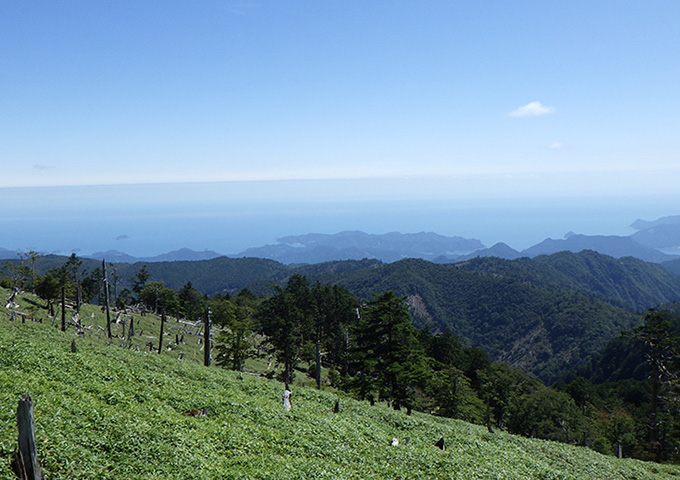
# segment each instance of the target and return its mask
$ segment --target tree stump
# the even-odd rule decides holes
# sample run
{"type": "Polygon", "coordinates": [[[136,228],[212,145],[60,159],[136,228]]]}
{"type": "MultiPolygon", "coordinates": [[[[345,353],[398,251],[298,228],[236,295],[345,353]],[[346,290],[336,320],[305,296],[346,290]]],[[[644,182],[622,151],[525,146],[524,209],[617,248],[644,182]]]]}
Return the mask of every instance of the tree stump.
{"type": "Polygon", "coordinates": [[[18,448],[15,453],[12,465],[14,471],[21,480],[43,480],[44,478],[37,456],[35,441],[35,436],[33,410],[33,404],[30,396],[26,393],[19,401],[17,411],[18,439],[18,448]]]}

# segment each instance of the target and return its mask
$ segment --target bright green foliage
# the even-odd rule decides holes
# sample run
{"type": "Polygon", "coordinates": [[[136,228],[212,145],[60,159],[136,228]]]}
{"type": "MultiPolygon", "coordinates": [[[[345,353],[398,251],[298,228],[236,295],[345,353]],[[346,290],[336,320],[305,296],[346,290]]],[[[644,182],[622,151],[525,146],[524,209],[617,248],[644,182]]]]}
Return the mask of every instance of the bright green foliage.
{"type": "Polygon", "coordinates": [[[459,370],[453,366],[435,370],[429,383],[428,394],[433,398],[433,412],[439,415],[460,419],[479,424],[484,423],[485,405],[470,385],[470,380],[459,370]]]}
{"type": "MultiPolygon", "coordinates": [[[[481,386],[481,396],[489,407],[491,417],[497,427],[504,428],[510,423],[523,423],[516,419],[511,420],[511,415],[516,412],[511,408],[521,402],[520,397],[531,394],[543,386],[538,382],[528,377],[520,371],[511,368],[506,364],[491,364],[480,374],[481,386]]],[[[531,429],[515,429],[515,433],[532,434],[531,429]]]]}
{"type": "Polygon", "coordinates": [[[229,300],[213,299],[209,301],[211,312],[211,319],[214,323],[224,328],[216,337],[215,347],[218,353],[216,359],[217,365],[237,371],[242,371],[246,359],[255,356],[256,352],[253,343],[252,317],[253,309],[246,305],[240,305],[229,300]]]}
{"type": "Polygon", "coordinates": [[[146,285],[150,277],[147,265],[143,265],[134,275],[131,279],[131,287],[133,292],[138,296],[140,296],[142,291],[146,285]]]}
{"type": "Polygon", "coordinates": [[[62,283],[60,277],[53,272],[49,272],[36,280],[35,291],[39,298],[46,302],[46,307],[50,314],[54,316],[54,303],[57,302],[60,297],[61,287],[62,283]]]}
{"type": "Polygon", "coordinates": [[[85,302],[89,302],[96,300],[100,305],[104,305],[105,301],[105,297],[103,285],[104,278],[103,277],[103,272],[101,268],[97,267],[88,275],[82,279],[81,286],[82,295],[85,302]]]}
{"type": "Polygon", "coordinates": [[[377,405],[341,398],[341,413],[331,413],[338,394],[293,386],[293,409],[287,413],[281,406],[282,385],[275,381],[247,375],[239,381],[235,373],[223,369],[202,367],[199,362],[178,361],[175,357],[125,350],[92,336],[78,339],[78,353],[71,353],[69,346],[75,334],[71,327],[65,334],[46,323],[11,321],[5,311],[0,312],[0,479],[15,479],[8,462],[16,446],[16,406],[20,395],[28,391],[34,398],[38,455],[49,480],[107,479],[297,479],[490,479],[599,480],[618,479],[663,480],[680,475],[680,468],[600,455],[588,449],[496,433],[491,435],[482,427],[414,412],[412,416],[377,405]],[[207,409],[206,417],[184,416],[185,411],[207,409]],[[442,436],[447,444],[445,452],[432,445],[442,436]],[[393,436],[399,440],[399,446],[389,446],[393,436]]]}
{"type": "Polygon", "coordinates": [[[203,317],[205,313],[206,303],[205,297],[193,287],[191,282],[187,282],[177,294],[177,298],[179,305],[179,314],[189,321],[195,321],[203,317]]]}
{"type": "Polygon", "coordinates": [[[146,307],[155,313],[159,313],[164,310],[169,315],[181,316],[179,301],[175,290],[165,287],[162,282],[150,282],[144,286],[140,293],[140,299],[146,307]]]}

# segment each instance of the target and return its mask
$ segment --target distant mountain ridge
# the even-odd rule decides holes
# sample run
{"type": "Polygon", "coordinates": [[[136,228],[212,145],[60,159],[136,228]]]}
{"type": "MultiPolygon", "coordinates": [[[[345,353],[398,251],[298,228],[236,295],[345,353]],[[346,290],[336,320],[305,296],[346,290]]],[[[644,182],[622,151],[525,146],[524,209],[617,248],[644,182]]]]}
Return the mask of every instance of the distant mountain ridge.
{"type": "Polygon", "coordinates": [[[630,257],[634,257],[649,262],[659,263],[673,259],[673,257],[652,248],[641,245],[631,237],[611,236],[595,236],[577,235],[573,234],[562,240],[547,239],[542,242],[527,249],[522,252],[522,256],[534,257],[538,255],[542,255],[556,253],[562,251],[578,252],[585,250],[593,250],[603,254],[611,256],[615,258],[630,257]]]}
{"type": "Polygon", "coordinates": [[[516,250],[504,243],[500,242],[489,248],[481,249],[460,257],[455,260],[456,262],[469,260],[474,258],[487,257],[494,257],[508,260],[512,260],[523,257],[523,253],[516,250]]]}
{"type": "Polygon", "coordinates": [[[680,215],[674,215],[672,216],[665,216],[653,221],[649,221],[641,219],[636,220],[630,225],[637,230],[643,230],[664,225],[680,225],[680,215]]]}
{"type": "Polygon", "coordinates": [[[387,263],[407,258],[419,258],[430,260],[440,257],[454,258],[484,247],[481,241],[454,236],[449,237],[430,232],[406,234],[395,232],[379,235],[355,231],[347,231],[334,234],[310,234],[278,238],[278,244],[249,249],[237,255],[272,259],[286,264],[303,263],[318,263],[327,261],[342,260],[378,259],[387,263]]]}
{"type": "Polygon", "coordinates": [[[90,255],[83,256],[86,258],[91,258],[99,260],[106,260],[107,262],[120,263],[153,262],[180,261],[193,261],[208,260],[223,256],[222,254],[209,250],[205,250],[200,252],[185,248],[150,257],[134,257],[116,250],[109,250],[105,252],[96,252],[90,255]]]}
{"type": "MultiPolygon", "coordinates": [[[[375,259],[389,263],[408,258],[418,258],[439,263],[453,263],[479,257],[495,257],[511,260],[519,258],[553,254],[562,251],[579,252],[585,250],[592,250],[615,258],[632,257],[655,263],[662,263],[674,268],[672,261],[680,259],[680,215],[664,217],[653,221],[637,220],[631,225],[639,231],[629,236],[566,234],[562,240],[549,238],[522,251],[515,250],[501,241],[488,248],[478,239],[455,236],[444,236],[433,232],[372,234],[359,231],[346,231],[333,234],[313,233],[282,237],[274,244],[249,248],[239,253],[226,255],[210,250],[200,252],[185,248],[150,257],[135,257],[116,250],[97,252],[82,257],[119,263],[179,261],[202,261],[224,256],[234,258],[253,257],[273,260],[285,264],[311,264],[343,260],[375,259]]],[[[16,259],[20,252],[0,248],[0,259],[16,259]]]]}
{"type": "Polygon", "coordinates": [[[479,257],[495,257],[511,260],[523,257],[533,257],[567,251],[575,253],[586,250],[591,250],[616,258],[632,257],[655,263],[670,262],[680,258],[680,216],[669,216],[650,222],[639,220],[633,223],[641,230],[630,236],[566,234],[564,239],[547,239],[522,251],[518,251],[501,242],[487,248],[479,240],[456,237],[445,237],[434,233],[402,234],[394,232],[383,235],[372,235],[361,232],[342,232],[334,235],[312,234],[279,238],[278,244],[248,249],[234,256],[252,256],[271,259],[287,264],[319,263],[340,260],[377,259],[388,263],[407,258],[418,258],[440,263],[453,263],[479,257]]]}

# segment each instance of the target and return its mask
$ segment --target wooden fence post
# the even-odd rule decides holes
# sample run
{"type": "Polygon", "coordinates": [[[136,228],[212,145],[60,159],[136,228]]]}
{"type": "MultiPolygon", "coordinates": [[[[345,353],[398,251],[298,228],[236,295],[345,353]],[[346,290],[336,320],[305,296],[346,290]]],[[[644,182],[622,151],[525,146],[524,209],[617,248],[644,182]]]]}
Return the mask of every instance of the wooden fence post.
{"type": "Polygon", "coordinates": [[[35,441],[35,436],[33,410],[33,404],[30,396],[26,393],[19,401],[17,411],[18,439],[18,448],[13,461],[13,467],[16,474],[23,480],[42,480],[44,479],[37,456],[35,441]]]}

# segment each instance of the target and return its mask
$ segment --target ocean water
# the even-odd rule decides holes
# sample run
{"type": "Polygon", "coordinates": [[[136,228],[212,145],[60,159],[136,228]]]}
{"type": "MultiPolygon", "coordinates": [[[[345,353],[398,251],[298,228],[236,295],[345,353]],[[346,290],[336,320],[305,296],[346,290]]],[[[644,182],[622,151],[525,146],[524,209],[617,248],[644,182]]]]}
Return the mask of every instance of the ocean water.
{"type": "Polygon", "coordinates": [[[591,235],[629,235],[635,232],[629,225],[638,218],[652,220],[663,216],[680,214],[680,197],[533,197],[456,197],[439,192],[435,196],[416,192],[397,196],[385,190],[376,194],[345,193],[341,185],[306,193],[293,184],[277,185],[221,185],[143,186],[0,189],[0,247],[11,250],[34,250],[44,253],[76,254],[83,255],[114,249],[136,256],[152,256],[185,247],[195,250],[213,250],[223,254],[236,254],[248,248],[275,243],[279,237],[312,233],[332,233],[355,230],[378,234],[396,231],[403,233],[434,232],[445,235],[480,239],[487,247],[502,241],[520,251],[548,238],[563,238],[567,232],[591,235]]]}

